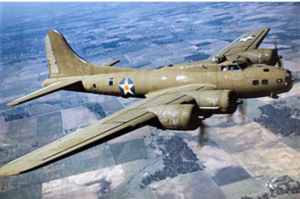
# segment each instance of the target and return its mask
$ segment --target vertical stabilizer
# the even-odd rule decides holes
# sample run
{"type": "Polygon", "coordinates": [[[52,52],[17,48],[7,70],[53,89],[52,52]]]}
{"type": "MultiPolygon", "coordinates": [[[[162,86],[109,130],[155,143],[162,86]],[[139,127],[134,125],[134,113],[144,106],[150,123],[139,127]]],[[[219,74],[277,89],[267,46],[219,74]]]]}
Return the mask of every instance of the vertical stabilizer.
{"type": "Polygon", "coordinates": [[[46,37],[46,49],[48,64],[49,72],[52,77],[61,77],[72,76],[89,75],[93,74],[93,65],[87,62],[78,56],[72,49],[67,42],[63,35],[59,32],[55,30],[51,30],[53,31],[49,31],[46,37]]]}

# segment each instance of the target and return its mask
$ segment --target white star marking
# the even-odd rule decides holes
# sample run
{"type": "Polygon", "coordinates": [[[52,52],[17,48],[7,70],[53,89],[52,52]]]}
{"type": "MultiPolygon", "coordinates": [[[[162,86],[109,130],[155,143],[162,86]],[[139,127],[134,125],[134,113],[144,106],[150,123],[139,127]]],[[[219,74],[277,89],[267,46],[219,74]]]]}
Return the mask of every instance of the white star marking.
{"type": "Polygon", "coordinates": [[[133,95],[135,94],[131,91],[131,88],[135,85],[133,84],[129,84],[128,82],[128,78],[126,78],[124,84],[120,84],[119,86],[124,89],[124,94],[127,95],[125,94],[129,93],[133,95]]]}
{"type": "Polygon", "coordinates": [[[250,35],[250,36],[243,38],[241,38],[237,41],[238,43],[245,42],[254,38],[255,38],[255,35],[250,35]]]}

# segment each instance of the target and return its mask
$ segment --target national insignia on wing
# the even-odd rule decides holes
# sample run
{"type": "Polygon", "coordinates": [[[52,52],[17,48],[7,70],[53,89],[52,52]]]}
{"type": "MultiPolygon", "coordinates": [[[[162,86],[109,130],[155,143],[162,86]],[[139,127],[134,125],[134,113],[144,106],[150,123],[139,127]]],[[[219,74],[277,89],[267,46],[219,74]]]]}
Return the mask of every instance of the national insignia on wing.
{"type": "Polygon", "coordinates": [[[236,42],[239,43],[245,42],[249,40],[251,40],[255,38],[255,35],[250,35],[250,36],[238,39],[236,42]]]}

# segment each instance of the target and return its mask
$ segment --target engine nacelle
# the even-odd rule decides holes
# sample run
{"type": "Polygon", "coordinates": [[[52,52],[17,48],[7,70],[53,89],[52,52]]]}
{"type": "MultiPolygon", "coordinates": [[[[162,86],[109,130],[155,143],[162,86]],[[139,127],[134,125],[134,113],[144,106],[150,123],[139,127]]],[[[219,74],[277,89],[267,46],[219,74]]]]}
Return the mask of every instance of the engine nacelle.
{"type": "Polygon", "coordinates": [[[151,108],[147,109],[156,115],[160,124],[153,124],[157,127],[165,129],[180,130],[194,130],[199,127],[200,123],[199,114],[199,109],[198,107],[194,105],[184,104],[185,105],[179,104],[175,104],[177,105],[165,105],[151,108]]]}
{"type": "Polygon", "coordinates": [[[203,91],[186,93],[191,96],[195,99],[195,100],[201,111],[202,110],[206,110],[201,112],[207,112],[215,114],[222,113],[222,114],[227,113],[229,114],[234,113],[237,108],[238,103],[237,102],[237,98],[232,91],[226,90],[205,90],[203,91]]]}
{"type": "Polygon", "coordinates": [[[247,58],[250,62],[257,64],[265,64],[275,66],[278,60],[278,56],[277,51],[276,49],[254,49],[256,50],[252,50],[241,53],[240,56],[247,58]]]}

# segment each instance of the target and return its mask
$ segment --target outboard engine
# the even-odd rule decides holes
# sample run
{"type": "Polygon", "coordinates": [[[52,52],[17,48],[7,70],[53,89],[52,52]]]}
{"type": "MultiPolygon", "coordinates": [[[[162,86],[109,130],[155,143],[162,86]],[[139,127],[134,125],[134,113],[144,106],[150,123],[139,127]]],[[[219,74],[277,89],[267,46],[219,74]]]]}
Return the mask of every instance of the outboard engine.
{"type": "Polygon", "coordinates": [[[240,56],[247,58],[249,61],[255,64],[265,64],[275,66],[281,57],[281,56],[278,55],[277,50],[278,49],[256,49],[248,51],[247,51],[240,54],[240,56]]]}

